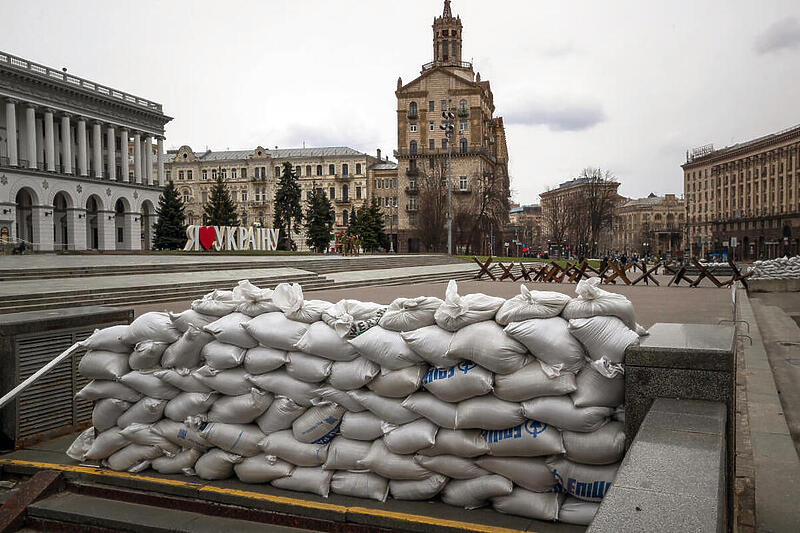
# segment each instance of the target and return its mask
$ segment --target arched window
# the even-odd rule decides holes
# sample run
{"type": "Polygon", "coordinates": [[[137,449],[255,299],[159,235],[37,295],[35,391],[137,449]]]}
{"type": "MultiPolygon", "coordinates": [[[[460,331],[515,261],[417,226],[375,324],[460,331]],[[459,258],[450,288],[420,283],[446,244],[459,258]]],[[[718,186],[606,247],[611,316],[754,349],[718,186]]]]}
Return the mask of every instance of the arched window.
{"type": "Polygon", "coordinates": [[[348,163],[347,165],[346,163],[342,165],[342,175],[344,176],[348,176],[349,172],[349,170],[348,163]]]}
{"type": "Polygon", "coordinates": [[[461,99],[459,102],[459,111],[466,112],[467,110],[467,100],[465,99],[461,99]]]}
{"type": "Polygon", "coordinates": [[[410,149],[410,153],[412,154],[416,154],[417,152],[417,142],[412,140],[409,147],[410,149]]]}
{"type": "Polygon", "coordinates": [[[190,190],[188,189],[184,189],[182,192],[183,197],[183,201],[185,204],[190,202],[190,190]]]}
{"type": "Polygon", "coordinates": [[[316,175],[318,176],[322,176],[322,165],[317,165],[316,168],[316,175]]]}
{"type": "Polygon", "coordinates": [[[417,118],[418,116],[418,107],[417,102],[413,101],[409,104],[408,117],[411,118],[417,118]]]}
{"type": "Polygon", "coordinates": [[[349,196],[349,190],[348,185],[344,184],[342,187],[342,197],[344,201],[348,200],[349,196]]]}
{"type": "Polygon", "coordinates": [[[467,148],[468,144],[466,138],[461,138],[460,141],[460,152],[463,154],[467,153],[467,148]]]}
{"type": "Polygon", "coordinates": [[[361,173],[361,165],[360,163],[356,163],[355,172],[356,175],[360,175],[361,173]]]}
{"type": "Polygon", "coordinates": [[[331,164],[329,166],[329,175],[335,175],[335,165],[331,164]]]}

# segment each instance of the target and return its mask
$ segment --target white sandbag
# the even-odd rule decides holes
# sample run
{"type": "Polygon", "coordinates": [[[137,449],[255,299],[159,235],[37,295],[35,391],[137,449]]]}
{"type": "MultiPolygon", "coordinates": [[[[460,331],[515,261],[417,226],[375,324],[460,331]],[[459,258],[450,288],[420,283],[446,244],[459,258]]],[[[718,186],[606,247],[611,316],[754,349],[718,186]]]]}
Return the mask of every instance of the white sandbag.
{"type": "Polygon", "coordinates": [[[471,429],[475,428],[486,429],[505,429],[522,423],[525,419],[520,404],[512,402],[507,402],[491,395],[486,395],[459,402],[456,415],[456,429],[471,429]]]}
{"type": "Polygon", "coordinates": [[[159,370],[152,370],[144,371],[140,370],[138,371],[131,371],[120,378],[121,382],[131,388],[148,397],[152,398],[169,400],[177,396],[182,391],[156,376],[156,373],[163,372],[159,370]]]}
{"type": "Polygon", "coordinates": [[[549,492],[556,486],[557,481],[543,458],[525,457],[499,457],[485,456],[479,458],[475,461],[478,467],[490,472],[504,476],[515,484],[525,489],[536,492],[549,492]]]}
{"type": "Polygon", "coordinates": [[[83,431],[82,431],[69,447],[66,451],[66,455],[71,458],[78,461],[84,461],[86,455],[93,445],[95,438],[95,427],[90,427],[83,431]]]}
{"type": "Polygon", "coordinates": [[[310,383],[319,383],[325,380],[329,376],[333,362],[325,358],[307,354],[302,352],[295,351],[287,353],[287,361],[285,368],[288,375],[298,380],[310,383]]]}
{"type": "Polygon", "coordinates": [[[242,302],[234,301],[229,301],[217,300],[206,295],[201,299],[194,300],[191,305],[192,310],[200,314],[216,317],[221,317],[231,313],[235,312],[237,308],[242,302]]]}
{"type": "Polygon", "coordinates": [[[613,316],[618,318],[630,329],[636,331],[635,313],[632,303],[623,295],[606,291],[599,287],[601,282],[600,278],[595,277],[579,281],[576,287],[577,298],[571,299],[564,308],[562,315],[565,319],[573,319],[588,318],[596,316],[613,316]]]}
{"type": "Polygon", "coordinates": [[[242,368],[235,368],[227,370],[216,370],[208,366],[204,366],[193,372],[192,376],[204,385],[211,389],[226,395],[235,396],[248,393],[252,386],[248,380],[249,374],[242,368]]]}
{"type": "Polygon", "coordinates": [[[436,297],[422,296],[412,298],[397,298],[390,304],[380,320],[379,325],[385,329],[398,332],[410,331],[435,324],[434,314],[444,301],[436,297]]]}
{"type": "Polygon", "coordinates": [[[379,326],[375,326],[350,341],[360,355],[389,370],[397,370],[421,363],[422,359],[412,351],[404,341],[399,333],[384,329],[379,326]]]}
{"type": "Polygon", "coordinates": [[[371,446],[371,442],[349,439],[342,436],[337,436],[329,444],[327,456],[323,468],[329,470],[359,470],[358,461],[367,455],[371,446]]]}
{"type": "Polygon", "coordinates": [[[383,421],[390,422],[399,425],[408,423],[421,417],[422,416],[409,410],[402,406],[402,399],[385,398],[370,391],[354,390],[347,393],[353,398],[383,421]]]}
{"type": "Polygon", "coordinates": [[[497,397],[507,401],[519,402],[542,396],[559,396],[574,392],[577,388],[575,374],[568,372],[562,372],[558,375],[551,377],[543,370],[541,361],[533,360],[519,370],[510,374],[494,376],[494,393],[497,397]]]}
{"type": "Polygon", "coordinates": [[[558,519],[560,502],[563,498],[563,495],[555,492],[545,493],[539,493],[530,491],[516,486],[509,495],[496,497],[492,498],[492,505],[495,510],[502,513],[520,516],[537,520],[554,521],[558,519]]]}
{"type": "Polygon", "coordinates": [[[393,453],[400,454],[413,454],[422,449],[432,447],[435,443],[435,437],[439,427],[424,417],[406,424],[398,426],[390,423],[383,423],[382,428],[384,433],[383,440],[387,449],[393,453]]]}
{"type": "Polygon", "coordinates": [[[533,457],[564,453],[564,448],[560,431],[553,427],[534,420],[529,420],[524,423],[514,427],[498,430],[482,430],[482,435],[489,446],[490,454],[494,456],[509,457],[533,457]]]}
{"type": "Polygon", "coordinates": [[[258,316],[243,324],[244,329],[263,346],[271,347],[277,349],[288,351],[293,350],[295,345],[302,337],[308,328],[308,324],[288,319],[280,312],[270,312],[258,316]]]}
{"type": "Polygon", "coordinates": [[[317,384],[308,383],[295,379],[289,375],[284,368],[270,373],[253,376],[248,376],[247,380],[254,385],[275,395],[286,396],[302,406],[309,407],[312,405],[312,400],[315,396],[312,392],[317,388],[317,384]]]}
{"type": "Polygon", "coordinates": [[[592,433],[586,433],[566,431],[562,435],[567,458],[574,462],[595,465],[605,465],[615,463],[622,459],[625,449],[625,443],[624,422],[612,421],[592,433]]]}
{"type": "Polygon", "coordinates": [[[549,318],[557,316],[561,313],[565,306],[572,298],[568,295],[552,291],[531,291],[525,285],[520,286],[521,293],[505,301],[495,316],[495,321],[500,325],[505,326],[512,322],[518,322],[534,318],[549,318]]]}
{"type": "Polygon", "coordinates": [[[215,316],[202,314],[192,309],[191,309],[178,313],[167,312],[170,318],[174,327],[180,332],[183,333],[187,331],[190,325],[192,325],[201,330],[206,325],[215,321],[219,317],[215,316]]]}
{"type": "Polygon", "coordinates": [[[232,291],[232,299],[241,302],[236,306],[236,311],[252,317],[268,312],[280,311],[279,307],[274,303],[273,298],[274,290],[266,288],[260,288],[254,285],[247,280],[241,280],[232,291]]]}
{"type": "Polygon", "coordinates": [[[246,349],[258,346],[258,341],[249,335],[242,325],[253,319],[249,316],[239,312],[235,312],[219,318],[218,320],[203,327],[204,331],[212,334],[217,341],[241,347],[246,349]]]}
{"type": "Polygon", "coordinates": [[[389,479],[408,480],[418,480],[423,479],[429,476],[431,472],[423,468],[413,460],[413,456],[395,454],[389,451],[382,440],[375,440],[371,446],[368,454],[358,462],[359,468],[365,468],[384,477],[389,479]]]}
{"type": "Polygon", "coordinates": [[[249,424],[262,415],[272,402],[273,397],[270,393],[262,391],[257,388],[251,388],[250,392],[239,396],[223,396],[215,401],[208,412],[207,419],[210,422],[220,422],[234,424],[249,424]]]}
{"type": "Polygon", "coordinates": [[[569,331],[584,347],[588,355],[593,361],[605,357],[612,363],[624,363],[625,348],[638,341],[639,337],[635,332],[631,330],[618,318],[609,316],[598,316],[590,318],[569,320],[569,331]]]}
{"type": "Polygon", "coordinates": [[[369,472],[358,472],[338,471],[333,474],[331,480],[330,489],[333,493],[342,495],[376,500],[382,502],[386,501],[389,493],[388,480],[376,474],[369,472]]]}
{"type": "Polygon", "coordinates": [[[474,459],[465,458],[452,455],[441,455],[430,457],[422,455],[415,455],[414,460],[422,467],[432,471],[454,479],[470,479],[491,473],[477,465],[474,459]]]}
{"type": "Polygon", "coordinates": [[[285,364],[287,360],[287,351],[279,350],[272,348],[259,346],[247,350],[243,362],[244,369],[250,374],[255,375],[267,373],[276,370],[285,364]]]}
{"type": "Polygon", "coordinates": [[[558,520],[565,523],[588,526],[593,520],[596,513],[600,506],[600,503],[587,502],[570,496],[568,496],[561,505],[559,512],[558,520]]]}
{"type": "Polygon", "coordinates": [[[224,451],[220,449],[211,449],[201,456],[196,462],[194,468],[195,472],[200,479],[211,480],[217,480],[226,479],[232,476],[234,471],[234,465],[241,463],[243,459],[242,456],[224,451]]]}
{"type": "Polygon", "coordinates": [[[265,436],[255,424],[228,424],[216,422],[211,422],[198,426],[201,436],[207,441],[217,447],[226,451],[246,457],[258,455],[261,451],[259,443],[265,436]]]}
{"type": "Polygon", "coordinates": [[[202,349],[214,339],[212,335],[192,325],[184,332],[180,339],[166,348],[161,360],[161,366],[167,368],[194,368],[200,366],[201,354],[202,349]]]}
{"type": "Polygon", "coordinates": [[[120,435],[126,439],[131,443],[147,446],[157,446],[164,452],[173,454],[179,452],[181,447],[171,442],[164,437],[152,431],[152,424],[137,424],[131,424],[120,430],[120,435]]]}
{"type": "Polygon", "coordinates": [[[485,321],[492,320],[505,301],[501,298],[478,293],[461,296],[458,292],[456,280],[449,280],[444,301],[436,311],[434,316],[438,326],[449,331],[456,331],[470,324],[485,321]]]}
{"type": "Polygon", "coordinates": [[[353,336],[359,331],[364,331],[366,326],[377,324],[386,306],[380,304],[369,302],[362,302],[357,300],[343,299],[325,310],[322,315],[321,319],[328,325],[332,327],[340,337],[353,336]],[[359,323],[365,323],[360,326],[359,323]]]}
{"type": "Polygon", "coordinates": [[[116,425],[123,429],[129,425],[134,423],[145,424],[153,424],[162,418],[165,407],[169,401],[145,397],[125,411],[116,421],[116,425]]]}
{"type": "Polygon", "coordinates": [[[424,388],[443,401],[450,402],[457,402],[489,393],[492,389],[493,377],[491,372],[471,361],[464,361],[448,368],[440,368],[432,367],[428,369],[422,381],[424,388]]]}
{"type": "Polygon", "coordinates": [[[122,383],[116,381],[106,380],[92,380],[74,396],[77,400],[94,401],[106,398],[114,398],[133,403],[142,398],[142,394],[122,383]]]}
{"type": "Polygon", "coordinates": [[[98,461],[106,458],[130,444],[130,443],[121,433],[121,428],[115,426],[107,430],[98,434],[93,440],[89,448],[84,454],[83,458],[78,458],[70,456],[80,461],[98,461]]]}
{"type": "Polygon", "coordinates": [[[309,408],[298,404],[288,397],[282,396],[275,396],[273,401],[264,413],[255,420],[255,422],[264,434],[268,434],[279,431],[291,428],[293,422],[309,408]]]}
{"type": "Polygon", "coordinates": [[[151,461],[152,468],[162,474],[180,474],[190,469],[194,469],[195,464],[202,454],[202,452],[193,448],[188,448],[174,454],[166,454],[151,461]]]}
{"type": "Polygon", "coordinates": [[[146,446],[134,444],[130,444],[116,452],[103,461],[102,464],[116,471],[138,471],[143,464],[149,466],[151,460],[163,455],[162,450],[154,446],[146,446]]]}
{"type": "Polygon", "coordinates": [[[591,432],[598,429],[608,422],[608,418],[613,412],[613,408],[603,407],[575,407],[569,396],[553,396],[536,398],[521,403],[523,412],[526,418],[554,426],[563,431],[591,432]]]}
{"type": "Polygon", "coordinates": [[[315,397],[312,401],[312,403],[316,404],[324,402],[330,402],[335,403],[345,408],[346,411],[353,412],[361,412],[367,410],[364,406],[352,397],[348,395],[346,391],[339,390],[329,386],[324,386],[312,391],[315,397]]]}
{"type": "Polygon", "coordinates": [[[245,483],[267,483],[273,480],[291,475],[296,466],[272,456],[262,455],[257,455],[252,457],[246,458],[240,463],[234,466],[234,471],[238,479],[245,483]]]}
{"type": "Polygon", "coordinates": [[[200,352],[200,357],[208,367],[218,370],[224,370],[239,367],[243,362],[246,354],[249,350],[232,344],[228,344],[217,340],[213,340],[204,346],[200,352]]]}
{"type": "Polygon", "coordinates": [[[144,341],[136,344],[129,357],[129,367],[134,370],[144,370],[159,367],[161,364],[161,359],[164,352],[170,344],[165,342],[149,341],[144,341]]]}
{"type": "Polygon", "coordinates": [[[451,480],[444,488],[441,493],[441,500],[447,504],[470,509],[478,508],[487,504],[490,499],[511,494],[513,489],[512,481],[498,475],[489,475],[465,480],[451,480]]]}
{"type": "Polygon", "coordinates": [[[450,357],[447,353],[454,333],[443,329],[436,325],[432,325],[415,330],[403,332],[400,335],[410,348],[421,358],[434,367],[439,368],[449,368],[460,362],[460,359],[450,357]]]}
{"type": "Polygon", "coordinates": [[[577,390],[570,395],[576,407],[584,407],[595,406],[615,408],[624,402],[625,384],[622,370],[608,369],[614,377],[607,377],[596,370],[594,363],[606,361],[602,359],[585,366],[576,376],[577,390]]]}
{"type": "Polygon", "coordinates": [[[570,334],[568,322],[559,316],[545,319],[532,319],[520,322],[514,322],[505,327],[505,333],[525,345],[536,358],[552,366],[559,365],[562,371],[571,372],[577,372],[583,366],[585,355],[582,345],[570,334]]]}
{"type": "Polygon", "coordinates": [[[117,325],[101,329],[95,329],[92,335],[79,343],[88,350],[98,350],[109,351],[119,353],[128,353],[136,343],[130,344],[122,341],[121,338],[126,335],[129,325],[117,325]]]}
{"type": "Polygon", "coordinates": [[[480,430],[451,430],[442,428],[437,432],[435,444],[430,448],[420,450],[420,454],[426,456],[454,455],[459,457],[470,458],[489,453],[489,447],[487,443],[483,438],[480,430]]]}
{"type": "Polygon", "coordinates": [[[328,449],[328,444],[319,444],[303,443],[294,438],[292,431],[288,430],[284,430],[269,434],[262,439],[259,443],[260,448],[266,455],[273,455],[298,466],[310,467],[322,465],[326,460],[328,449]]]}
{"type": "Polygon", "coordinates": [[[346,409],[335,403],[323,403],[310,408],[293,422],[292,427],[293,436],[300,442],[305,443],[326,444],[332,440],[334,436],[338,433],[339,425],[346,409]]]}
{"type": "Polygon", "coordinates": [[[411,394],[420,388],[422,380],[428,369],[427,365],[416,365],[399,370],[388,371],[379,375],[367,384],[367,387],[378,395],[391,398],[404,398],[411,394]]]}
{"type": "Polygon", "coordinates": [[[335,330],[323,322],[318,321],[311,324],[296,344],[294,349],[334,361],[352,361],[358,357],[358,353],[355,348],[337,334],[335,330]]]}
{"type": "Polygon", "coordinates": [[[381,437],[383,433],[382,428],[383,421],[378,417],[369,411],[361,412],[346,412],[343,416],[340,428],[340,433],[343,437],[354,440],[367,441],[372,441],[381,437]]]}
{"type": "Polygon", "coordinates": [[[176,422],[168,419],[162,419],[153,425],[151,431],[165,438],[171,442],[185,448],[193,448],[200,451],[204,451],[213,445],[202,436],[200,431],[194,429],[183,423],[176,422]]]}
{"type": "Polygon", "coordinates": [[[193,375],[191,369],[163,369],[154,371],[153,375],[168,384],[184,392],[212,392],[212,389],[201,382],[193,375]]]}
{"type": "Polygon", "coordinates": [[[272,296],[273,301],[278,308],[284,313],[287,318],[311,324],[320,320],[324,311],[333,305],[332,303],[319,300],[304,300],[302,289],[300,285],[296,283],[281,283],[275,289],[272,296]]]}
{"type": "Polygon", "coordinates": [[[270,482],[271,486],[281,489],[316,494],[324,498],[328,497],[330,490],[330,482],[333,475],[333,471],[328,471],[318,467],[309,468],[305,467],[296,467],[289,476],[278,478],[270,482]]]}
{"type": "Polygon", "coordinates": [[[457,404],[446,402],[427,392],[417,392],[410,395],[402,402],[402,406],[422,416],[431,421],[438,426],[450,429],[455,429],[455,423],[457,408],[457,404]]]}
{"type": "Polygon", "coordinates": [[[419,501],[433,499],[444,487],[449,480],[446,476],[438,474],[432,474],[426,478],[421,480],[393,480],[389,481],[389,486],[390,492],[393,498],[399,500],[419,501]]]}
{"type": "Polygon", "coordinates": [[[92,414],[92,424],[98,431],[103,432],[115,426],[119,417],[129,409],[132,404],[123,400],[113,399],[103,399],[96,402],[93,407],[92,414]]]}
{"type": "Polygon", "coordinates": [[[507,374],[517,371],[527,363],[526,347],[506,334],[501,326],[493,321],[485,321],[468,325],[458,330],[454,335],[446,356],[451,359],[463,359],[472,361],[497,374],[507,374]]]}
{"type": "Polygon", "coordinates": [[[78,366],[78,371],[80,375],[88,379],[117,380],[130,371],[130,367],[128,361],[130,353],[117,353],[108,351],[96,350],[89,350],[81,359],[78,366]]]}
{"type": "Polygon", "coordinates": [[[579,464],[562,457],[550,457],[546,462],[564,491],[573,496],[583,500],[594,502],[600,502],[615,479],[619,464],[600,466],[579,464]]]}
{"type": "Polygon", "coordinates": [[[340,390],[351,390],[363,387],[380,373],[380,366],[363,357],[359,357],[351,361],[345,362],[334,362],[331,368],[331,372],[328,378],[328,383],[333,387],[340,390]]]}
{"type": "Polygon", "coordinates": [[[120,336],[120,340],[124,343],[133,346],[139,342],[150,340],[154,341],[172,343],[178,340],[182,333],[174,327],[168,314],[161,312],[147,312],[136,318],[120,336]]]}

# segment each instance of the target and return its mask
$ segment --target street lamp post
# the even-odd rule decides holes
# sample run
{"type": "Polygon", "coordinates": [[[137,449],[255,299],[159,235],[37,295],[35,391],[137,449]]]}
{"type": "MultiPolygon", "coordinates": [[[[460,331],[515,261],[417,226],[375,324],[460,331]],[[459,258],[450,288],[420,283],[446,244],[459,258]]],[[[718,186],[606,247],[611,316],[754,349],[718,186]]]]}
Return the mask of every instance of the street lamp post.
{"type": "Polygon", "coordinates": [[[447,194],[448,211],[447,216],[448,248],[448,255],[452,255],[452,197],[451,184],[452,162],[452,143],[454,135],[454,122],[455,116],[450,109],[450,103],[448,100],[448,109],[442,111],[442,122],[439,129],[444,130],[448,145],[447,194]]]}

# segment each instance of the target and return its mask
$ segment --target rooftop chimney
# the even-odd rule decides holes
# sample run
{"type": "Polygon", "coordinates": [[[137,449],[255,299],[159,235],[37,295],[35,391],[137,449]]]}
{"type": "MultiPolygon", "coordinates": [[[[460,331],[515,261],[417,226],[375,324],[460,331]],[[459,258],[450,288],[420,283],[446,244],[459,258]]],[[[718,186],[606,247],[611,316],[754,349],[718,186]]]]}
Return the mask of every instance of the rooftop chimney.
{"type": "Polygon", "coordinates": [[[381,150],[379,147],[377,150],[377,159],[380,161],[382,159],[381,150]]]}

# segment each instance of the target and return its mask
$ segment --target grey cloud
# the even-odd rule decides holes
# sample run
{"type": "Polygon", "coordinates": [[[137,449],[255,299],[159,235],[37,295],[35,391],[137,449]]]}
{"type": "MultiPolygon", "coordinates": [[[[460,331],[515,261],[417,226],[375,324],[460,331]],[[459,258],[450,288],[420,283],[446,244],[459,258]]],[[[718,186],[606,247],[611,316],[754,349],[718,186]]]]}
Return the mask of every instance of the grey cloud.
{"type": "Polygon", "coordinates": [[[531,125],[546,125],[551,131],[579,131],[588,129],[604,121],[606,117],[601,105],[597,104],[576,103],[574,104],[532,104],[525,106],[506,114],[504,120],[512,124],[531,125]]]}
{"type": "Polygon", "coordinates": [[[777,21],[771,25],[757,37],[754,46],[755,51],[759,54],[764,54],[779,51],[782,49],[792,48],[800,46],[800,24],[796,18],[790,17],[777,21]]]}

